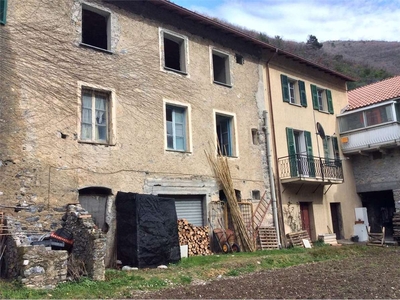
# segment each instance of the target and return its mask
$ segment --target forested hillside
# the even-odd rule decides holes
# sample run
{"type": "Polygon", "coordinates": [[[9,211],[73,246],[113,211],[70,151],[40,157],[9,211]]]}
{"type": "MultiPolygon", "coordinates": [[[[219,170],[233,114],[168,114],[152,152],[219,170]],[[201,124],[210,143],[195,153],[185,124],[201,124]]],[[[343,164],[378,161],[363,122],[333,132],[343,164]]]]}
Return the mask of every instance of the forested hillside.
{"type": "Polygon", "coordinates": [[[212,20],[226,24],[251,36],[283,50],[304,58],[318,64],[329,68],[355,79],[357,81],[348,83],[349,90],[375,82],[400,74],[400,42],[370,41],[327,41],[323,43],[318,42],[318,38],[310,34],[303,42],[288,41],[279,36],[271,37],[264,33],[252,30],[215,18],[211,17],[212,20]]]}

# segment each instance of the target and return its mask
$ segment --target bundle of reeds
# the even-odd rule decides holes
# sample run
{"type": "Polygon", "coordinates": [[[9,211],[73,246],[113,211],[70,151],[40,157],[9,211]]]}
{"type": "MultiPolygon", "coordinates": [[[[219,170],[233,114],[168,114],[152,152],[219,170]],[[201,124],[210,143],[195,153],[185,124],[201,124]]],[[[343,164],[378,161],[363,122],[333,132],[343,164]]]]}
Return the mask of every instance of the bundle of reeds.
{"type": "MultiPolygon", "coordinates": [[[[217,179],[219,180],[226,197],[230,210],[237,240],[242,250],[243,251],[254,252],[256,249],[255,245],[253,241],[249,235],[244,222],[237,200],[234,188],[229,166],[228,161],[226,156],[219,155],[215,155],[213,150],[209,151],[205,150],[206,155],[209,163],[217,179]]],[[[218,145],[219,153],[223,153],[221,152],[218,145]]]]}

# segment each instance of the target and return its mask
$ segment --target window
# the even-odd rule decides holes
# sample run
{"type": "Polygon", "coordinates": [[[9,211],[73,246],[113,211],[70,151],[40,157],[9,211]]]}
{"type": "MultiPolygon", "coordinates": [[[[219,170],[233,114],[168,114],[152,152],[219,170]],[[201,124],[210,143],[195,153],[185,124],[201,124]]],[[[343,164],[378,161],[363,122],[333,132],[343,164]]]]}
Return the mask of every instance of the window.
{"type": "Polygon", "coordinates": [[[259,143],[258,134],[258,130],[256,128],[252,128],[254,129],[251,129],[252,139],[252,144],[254,145],[258,145],[259,143]]]}
{"type": "Polygon", "coordinates": [[[235,156],[234,141],[234,130],[233,117],[231,116],[216,114],[216,127],[217,137],[219,145],[219,154],[226,156],[235,156]]]}
{"type": "Polygon", "coordinates": [[[166,69],[180,72],[186,74],[187,70],[186,65],[186,48],[187,40],[185,37],[162,30],[161,35],[163,47],[163,63],[164,63],[163,67],[166,69]]]}
{"type": "Polygon", "coordinates": [[[7,0],[0,0],[0,24],[1,24],[5,25],[6,23],[7,11],[7,0]]]}
{"type": "Polygon", "coordinates": [[[356,113],[350,114],[339,118],[340,131],[343,132],[356,129],[363,128],[364,126],[364,113],[362,112],[358,112],[356,113]]]}
{"type": "Polygon", "coordinates": [[[366,121],[366,126],[371,126],[392,121],[393,121],[392,105],[385,105],[387,106],[382,106],[371,109],[365,111],[366,121]]]}
{"type": "Polygon", "coordinates": [[[171,150],[183,151],[187,151],[187,125],[186,127],[187,119],[187,108],[185,107],[174,106],[167,103],[166,108],[166,126],[167,148],[171,150]]]}
{"type": "Polygon", "coordinates": [[[323,141],[323,145],[325,157],[326,160],[335,160],[340,159],[338,143],[337,137],[333,136],[326,136],[324,140],[323,141]]]}
{"type": "Polygon", "coordinates": [[[306,96],[305,85],[303,81],[288,78],[286,75],[281,74],[281,81],[282,89],[283,101],[288,103],[300,105],[304,107],[307,107],[307,101],[306,96]]]}
{"type": "Polygon", "coordinates": [[[230,74],[229,59],[229,55],[223,53],[212,49],[213,76],[213,79],[215,83],[226,85],[230,86],[231,84],[230,74]]]}
{"type": "Polygon", "coordinates": [[[327,89],[318,88],[317,86],[313,85],[311,85],[312,98],[313,102],[313,108],[322,112],[328,112],[331,114],[335,113],[334,112],[332,98],[331,91],[327,89]]]}
{"type": "Polygon", "coordinates": [[[399,116],[397,103],[392,103],[388,105],[382,105],[362,110],[363,111],[352,112],[339,117],[340,132],[342,133],[347,131],[354,130],[395,121],[399,116]]]}
{"type": "Polygon", "coordinates": [[[82,44],[91,46],[99,49],[106,50],[111,50],[110,29],[110,22],[111,20],[110,13],[93,7],[88,6],[83,3],[82,10],[82,44]]]}
{"type": "Polygon", "coordinates": [[[259,200],[261,199],[261,195],[259,190],[253,190],[252,193],[252,199],[255,200],[259,200]]]}
{"type": "Polygon", "coordinates": [[[235,54],[236,62],[238,64],[243,65],[244,63],[244,58],[243,56],[239,54],[235,54]]]}
{"type": "Polygon", "coordinates": [[[110,122],[109,120],[110,112],[109,114],[110,107],[109,100],[110,94],[108,93],[97,91],[90,89],[85,88],[82,90],[81,109],[81,141],[88,141],[100,143],[109,143],[109,126],[110,122]]]}
{"type": "Polygon", "coordinates": [[[312,177],[315,177],[315,166],[312,145],[311,136],[311,132],[305,131],[295,130],[291,128],[286,128],[287,141],[290,172],[292,177],[295,177],[300,175],[312,177]]]}

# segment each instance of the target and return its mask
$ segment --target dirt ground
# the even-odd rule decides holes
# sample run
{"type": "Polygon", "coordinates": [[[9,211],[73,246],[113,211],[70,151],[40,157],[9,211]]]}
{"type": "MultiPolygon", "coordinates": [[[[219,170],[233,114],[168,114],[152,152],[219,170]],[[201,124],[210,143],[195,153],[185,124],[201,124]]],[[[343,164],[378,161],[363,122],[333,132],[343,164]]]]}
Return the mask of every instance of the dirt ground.
{"type": "Polygon", "coordinates": [[[331,298],[356,298],[361,299],[384,298],[400,298],[400,250],[397,246],[396,249],[377,251],[374,255],[370,254],[366,256],[349,258],[339,261],[329,261],[309,264],[261,272],[238,277],[227,277],[206,282],[198,282],[188,286],[167,289],[152,293],[144,293],[133,295],[134,298],[168,299],[247,299],[306,298],[310,299],[331,298]]]}

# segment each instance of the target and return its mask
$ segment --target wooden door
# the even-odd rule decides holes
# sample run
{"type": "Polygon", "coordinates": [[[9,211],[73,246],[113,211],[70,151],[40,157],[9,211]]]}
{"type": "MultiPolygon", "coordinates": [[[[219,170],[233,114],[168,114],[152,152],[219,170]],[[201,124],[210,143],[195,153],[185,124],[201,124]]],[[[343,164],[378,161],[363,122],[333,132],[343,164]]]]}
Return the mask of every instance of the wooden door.
{"type": "Polygon", "coordinates": [[[310,203],[306,202],[300,202],[300,206],[301,222],[302,229],[307,231],[310,238],[311,240],[311,231],[310,212],[310,208],[309,210],[310,203]]]}

